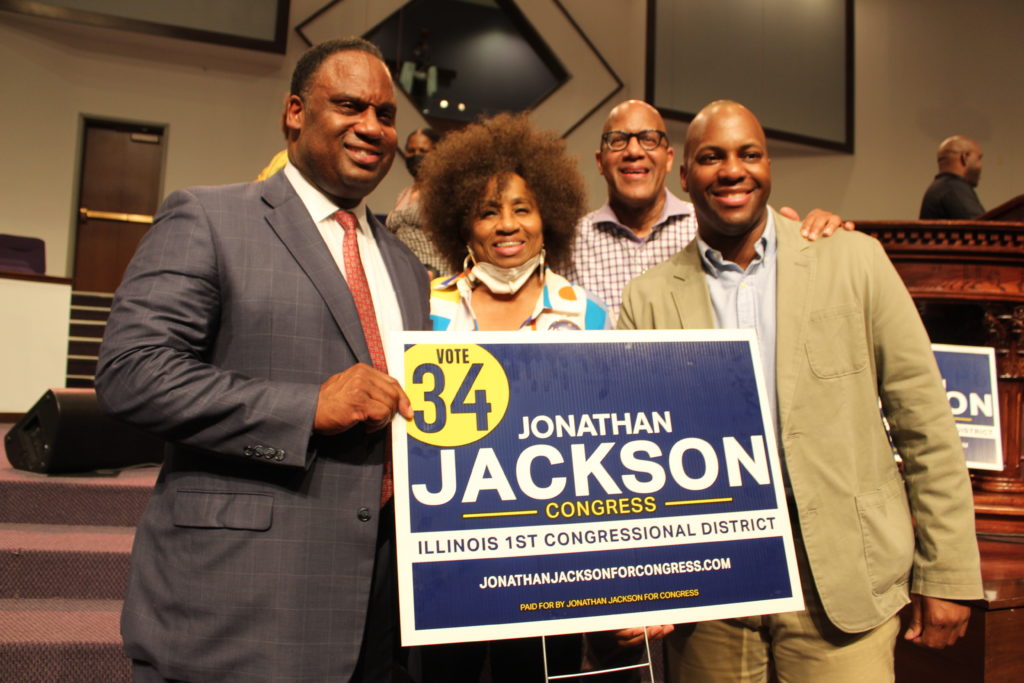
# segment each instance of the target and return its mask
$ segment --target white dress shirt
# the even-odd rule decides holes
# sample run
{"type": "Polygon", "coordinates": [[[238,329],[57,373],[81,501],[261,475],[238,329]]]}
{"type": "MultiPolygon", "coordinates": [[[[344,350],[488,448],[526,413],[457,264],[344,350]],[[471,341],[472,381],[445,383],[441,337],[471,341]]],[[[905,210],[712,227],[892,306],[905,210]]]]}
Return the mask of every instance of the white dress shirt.
{"type": "MultiPolygon", "coordinates": [[[[401,311],[395,290],[372,231],[366,220],[364,203],[349,209],[358,219],[357,240],[361,261],[367,279],[384,348],[388,348],[389,334],[403,329],[401,311]]],[[[346,275],[343,251],[344,229],[332,216],[340,207],[307,180],[290,161],[283,171],[313,220],[342,275],[346,275]]]]}

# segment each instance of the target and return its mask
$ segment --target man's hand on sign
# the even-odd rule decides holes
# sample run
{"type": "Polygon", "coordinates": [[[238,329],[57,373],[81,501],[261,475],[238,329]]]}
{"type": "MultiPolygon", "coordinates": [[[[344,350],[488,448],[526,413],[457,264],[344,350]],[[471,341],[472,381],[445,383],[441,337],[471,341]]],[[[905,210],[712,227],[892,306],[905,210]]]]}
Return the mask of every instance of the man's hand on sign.
{"type": "MultiPolygon", "coordinates": [[[[623,646],[638,646],[644,642],[644,628],[629,628],[617,631],[615,634],[619,644],[623,646]]],[[[648,640],[658,640],[662,639],[671,633],[674,629],[674,625],[668,624],[668,625],[646,626],[648,640]]]]}

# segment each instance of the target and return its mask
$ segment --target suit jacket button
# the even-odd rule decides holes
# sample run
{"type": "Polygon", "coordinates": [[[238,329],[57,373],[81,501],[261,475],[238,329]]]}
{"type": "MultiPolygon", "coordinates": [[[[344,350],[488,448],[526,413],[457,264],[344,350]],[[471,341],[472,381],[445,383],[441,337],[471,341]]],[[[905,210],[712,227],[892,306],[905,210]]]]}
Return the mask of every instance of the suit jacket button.
{"type": "Polygon", "coordinates": [[[265,454],[266,454],[268,458],[273,457],[277,455],[278,451],[276,448],[272,447],[266,447],[265,450],[265,454]]]}
{"type": "Polygon", "coordinates": [[[363,507],[358,510],[357,515],[358,519],[363,522],[368,522],[371,518],[371,514],[369,508],[363,507]]]}
{"type": "Polygon", "coordinates": [[[243,449],[243,454],[247,457],[252,457],[254,454],[254,450],[252,447],[248,446],[243,449]]]}

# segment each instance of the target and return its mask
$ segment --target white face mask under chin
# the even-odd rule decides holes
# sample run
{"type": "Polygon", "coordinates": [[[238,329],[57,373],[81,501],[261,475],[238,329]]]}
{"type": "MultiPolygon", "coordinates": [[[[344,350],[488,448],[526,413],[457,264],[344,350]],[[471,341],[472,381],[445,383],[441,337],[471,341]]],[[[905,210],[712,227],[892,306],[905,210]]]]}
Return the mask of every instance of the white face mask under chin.
{"type": "Polygon", "coordinates": [[[514,294],[520,290],[538,268],[543,269],[544,257],[545,252],[542,248],[539,253],[522,264],[511,268],[503,268],[488,262],[477,262],[470,251],[466,258],[466,266],[473,266],[469,269],[468,278],[472,284],[483,284],[494,294],[514,294]]]}

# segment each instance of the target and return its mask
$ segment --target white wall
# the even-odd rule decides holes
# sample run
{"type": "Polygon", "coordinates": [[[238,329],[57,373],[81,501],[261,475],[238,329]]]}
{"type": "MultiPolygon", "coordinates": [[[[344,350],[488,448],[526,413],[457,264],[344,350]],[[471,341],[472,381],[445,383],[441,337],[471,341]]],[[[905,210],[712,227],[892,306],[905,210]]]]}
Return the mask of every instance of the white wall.
{"type": "MultiPolygon", "coordinates": [[[[855,0],[855,154],[849,155],[769,140],[773,166],[773,205],[790,204],[802,212],[820,206],[854,219],[916,219],[922,194],[936,172],[935,152],[940,140],[955,133],[975,137],[983,147],[985,165],[978,193],[987,209],[1024,192],[1024,41],[1019,37],[1024,21],[1024,3],[1019,0],[988,0],[968,6],[956,0],[855,0]]],[[[575,0],[563,3],[627,85],[620,98],[644,96],[645,1],[575,0]]],[[[604,199],[605,187],[592,162],[604,117],[596,115],[569,138],[571,148],[583,158],[594,207],[604,199]]],[[[667,126],[679,160],[687,125],[669,120],[667,126]]],[[[681,196],[677,174],[673,174],[669,186],[681,196]]]]}
{"type": "Polygon", "coordinates": [[[0,337],[0,413],[25,413],[32,407],[46,388],[64,386],[67,367],[70,315],[71,288],[70,284],[13,279],[0,277],[0,300],[2,304],[4,332],[0,337]]]}
{"type": "Polygon", "coordinates": [[[977,191],[985,208],[992,208],[1024,191],[1024,140],[1022,121],[1024,98],[1024,41],[1019,37],[1024,20],[1024,4],[1018,0],[992,0],[968,5],[954,0],[856,0],[856,67],[855,155],[818,154],[776,144],[773,153],[775,203],[790,202],[802,211],[817,205],[834,209],[853,219],[916,219],[924,190],[935,172],[935,151],[940,140],[955,133],[975,137],[983,148],[985,168],[977,191]]]}
{"type": "MultiPolygon", "coordinates": [[[[187,185],[228,183],[252,179],[283,143],[278,120],[292,65],[302,50],[298,36],[291,36],[288,56],[30,18],[0,12],[0,81],[3,85],[4,107],[0,115],[4,132],[0,139],[0,232],[44,237],[47,244],[47,275],[70,276],[81,118],[82,114],[168,125],[164,193],[187,185]]],[[[319,0],[296,0],[292,2],[294,16],[308,17],[319,0]]]]}
{"type": "MultiPolygon", "coordinates": [[[[169,125],[164,192],[188,185],[250,180],[282,145],[279,129],[280,107],[292,66],[304,47],[293,31],[289,36],[289,53],[284,56],[29,18],[0,12],[0,81],[4,94],[0,151],[0,232],[40,236],[47,241],[49,276],[70,276],[79,124],[83,114],[169,125]]],[[[853,218],[915,218],[920,197],[934,172],[934,149],[941,138],[958,132],[978,138],[987,156],[979,194],[988,208],[1024,191],[1024,160],[1013,152],[1023,147],[1021,117],[1024,46],[1018,35],[1024,20],[1024,4],[1018,0],[990,0],[969,7],[953,0],[856,0],[856,154],[847,155],[770,142],[775,174],[773,204],[789,203],[802,211],[819,205],[853,218]]],[[[646,7],[645,0],[562,0],[565,7],[626,84],[614,100],[643,96],[646,7]]],[[[567,140],[572,151],[580,157],[594,207],[604,200],[605,187],[592,162],[607,106],[578,127],[567,140]]],[[[386,211],[409,178],[400,162],[369,200],[376,211],[386,211]]],[[[292,26],[321,7],[325,0],[292,0],[292,26]]],[[[403,136],[421,123],[412,107],[401,107],[398,132],[403,136]]],[[[352,34],[365,30],[372,15],[371,0],[346,0],[367,18],[366,25],[346,27],[352,34]]],[[[686,125],[670,121],[669,132],[680,153],[686,125]]]]}

